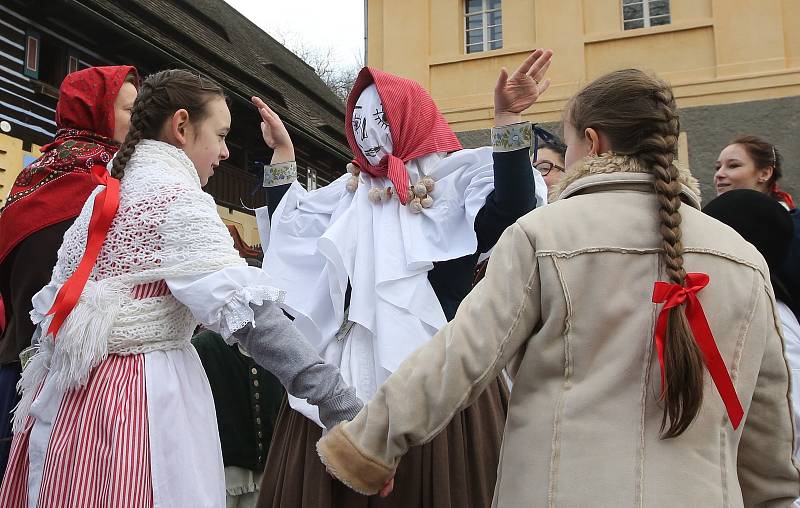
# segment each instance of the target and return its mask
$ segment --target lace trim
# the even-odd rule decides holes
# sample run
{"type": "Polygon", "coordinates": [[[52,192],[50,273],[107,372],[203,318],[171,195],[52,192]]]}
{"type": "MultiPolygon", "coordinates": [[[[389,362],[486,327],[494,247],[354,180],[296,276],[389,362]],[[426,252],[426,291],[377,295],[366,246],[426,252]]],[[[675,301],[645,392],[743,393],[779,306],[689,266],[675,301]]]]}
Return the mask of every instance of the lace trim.
{"type": "Polygon", "coordinates": [[[234,333],[248,324],[255,325],[255,317],[251,304],[262,305],[265,300],[283,304],[286,292],[270,286],[257,286],[255,287],[244,287],[237,290],[228,302],[221,308],[218,320],[219,333],[230,346],[237,341],[231,339],[234,333]]]}

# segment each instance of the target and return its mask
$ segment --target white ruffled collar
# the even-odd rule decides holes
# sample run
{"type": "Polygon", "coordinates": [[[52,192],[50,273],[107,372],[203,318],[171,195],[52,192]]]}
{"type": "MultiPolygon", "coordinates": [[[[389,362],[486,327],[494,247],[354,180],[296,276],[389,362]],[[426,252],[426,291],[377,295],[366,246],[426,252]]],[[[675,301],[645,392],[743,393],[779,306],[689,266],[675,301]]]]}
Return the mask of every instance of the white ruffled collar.
{"type": "Polygon", "coordinates": [[[160,163],[179,174],[186,177],[200,188],[201,186],[200,178],[193,163],[182,149],[168,143],[157,140],[149,139],[143,139],[136,146],[135,150],[130,159],[125,171],[133,171],[142,166],[147,166],[154,163],[160,163]]]}

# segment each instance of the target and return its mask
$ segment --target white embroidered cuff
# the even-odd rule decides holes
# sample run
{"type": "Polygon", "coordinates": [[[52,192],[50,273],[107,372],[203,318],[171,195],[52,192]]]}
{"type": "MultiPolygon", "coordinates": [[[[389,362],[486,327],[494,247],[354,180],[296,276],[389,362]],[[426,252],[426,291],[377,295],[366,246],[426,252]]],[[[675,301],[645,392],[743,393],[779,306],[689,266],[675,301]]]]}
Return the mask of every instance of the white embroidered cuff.
{"type": "Polygon", "coordinates": [[[297,165],[295,161],[290,161],[288,162],[278,163],[264,166],[264,176],[263,187],[273,187],[293,183],[297,178],[297,165]]]}
{"type": "Polygon", "coordinates": [[[491,131],[492,146],[494,152],[506,152],[518,150],[524,148],[530,148],[532,143],[533,130],[531,122],[520,122],[518,123],[497,127],[493,127],[491,131]]]}

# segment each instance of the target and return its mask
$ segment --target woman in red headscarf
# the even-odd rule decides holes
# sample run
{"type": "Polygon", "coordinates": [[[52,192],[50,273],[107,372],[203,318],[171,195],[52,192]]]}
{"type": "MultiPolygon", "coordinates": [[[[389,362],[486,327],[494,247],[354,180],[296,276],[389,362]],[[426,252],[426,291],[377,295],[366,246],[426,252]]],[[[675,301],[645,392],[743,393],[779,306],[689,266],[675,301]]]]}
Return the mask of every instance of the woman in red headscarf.
{"type": "MultiPolygon", "coordinates": [[[[361,70],[346,104],[345,131],[355,159],[344,176],[322,188],[307,193],[297,182],[291,141],[279,119],[257,98],[266,143],[275,150],[272,164],[264,170],[269,207],[257,211],[260,226],[269,222],[270,230],[261,233],[265,248],[264,268],[278,287],[292,289],[284,304],[298,328],[327,361],[337,365],[365,402],[410,353],[426,342],[452,318],[471,287],[473,269],[480,254],[490,251],[504,229],[537,206],[535,177],[529,158],[533,127],[520,116],[549,87],[545,75],[553,53],[537,49],[511,76],[503,69],[495,90],[495,121],[490,146],[465,150],[426,90],[416,82],[369,67],[361,70]]],[[[405,487],[386,499],[359,495],[328,476],[314,449],[322,429],[314,408],[292,396],[278,418],[265,469],[258,506],[264,508],[471,507],[488,507],[492,499],[509,394],[503,379],[497,377],[473,405],[461,413],[430,442],[412,451],[398,470],[397,479],[405,487]]]]}
{"type": "Polygon", "coordinates": [[[130,66],[89,67],[70,74],[62,82],[56,112],[57,133],[53,142],[42,147],[42,156],[20,172],[0,214],[0,292],[5,309],[6,326],[0,338],[0,438],[5,439],[0,444],[0,478],[5,469],[11,436],[10,411],[17,402],[16,386],[21,370],[20,353],[29,346],[35,328],[29,316],[32,296],[48,283],[64,233],[72,223],[95,187],[90,170],[96,164],[106,165],[110,161],[128,132],[132,105],[137,95],[138,77],[136,69],[130,66]]]}

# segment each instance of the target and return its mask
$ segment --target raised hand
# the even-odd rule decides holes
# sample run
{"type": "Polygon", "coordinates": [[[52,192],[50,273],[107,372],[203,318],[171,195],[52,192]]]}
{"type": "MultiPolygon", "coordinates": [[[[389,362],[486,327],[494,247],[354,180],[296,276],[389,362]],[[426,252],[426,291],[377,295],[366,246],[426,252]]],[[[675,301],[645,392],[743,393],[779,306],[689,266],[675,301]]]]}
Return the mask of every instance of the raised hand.
{"type": "Polygon", "coordinates": [[[274,150],[273,156],[271,162],[273,164],[291,161],[295,159],[293,144],[286,128],[278,115],[268,107],[266,103],[258,97],[251,97],[252,103],[257,107],[262,120],[260,126],[263,138],[268,147],[274,150]]]}
{"type": "Polygon", "coordinates": [[[550,78],[545,79],[545,75],[550,65],[553,54],[551,50],[537,49],[523,61],[519,68],[510,76],[505,68],[502,68],[494,91],[495,117],[495,125],[505,125],[521,121],[521,113],[532,105],[550,87],[550,78]]]}

